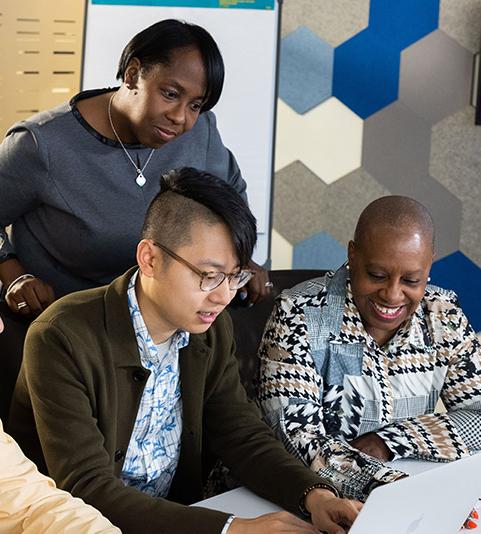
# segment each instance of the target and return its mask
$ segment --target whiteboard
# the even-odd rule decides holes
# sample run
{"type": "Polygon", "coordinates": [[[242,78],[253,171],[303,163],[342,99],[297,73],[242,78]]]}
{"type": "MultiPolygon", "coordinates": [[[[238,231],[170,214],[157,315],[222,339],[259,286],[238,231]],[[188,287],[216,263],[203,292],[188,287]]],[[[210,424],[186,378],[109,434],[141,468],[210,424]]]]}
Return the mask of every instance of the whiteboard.
{"type": "Polygon", "coordinates": [[[260,9],[238,9],[169,7],[149,5],[132,5],[96,4],[89,0],[87,11],[82,89],[88,89],[118,85],[115,75],[121,51],[130,39],[141,30],[159,20],[167,18],[177,18],[198,24],[208,30],[217,42],[224,59],[226,73],[224,89],[220,100],[214,109],[224,144],[234,153],[246,181],[249,204],[258,222],[258,243],[254,258],[257,263],[263,264],[269,257],[269,245],[274,132],[279,5],[276,1],[272,10],[260,9]]]}

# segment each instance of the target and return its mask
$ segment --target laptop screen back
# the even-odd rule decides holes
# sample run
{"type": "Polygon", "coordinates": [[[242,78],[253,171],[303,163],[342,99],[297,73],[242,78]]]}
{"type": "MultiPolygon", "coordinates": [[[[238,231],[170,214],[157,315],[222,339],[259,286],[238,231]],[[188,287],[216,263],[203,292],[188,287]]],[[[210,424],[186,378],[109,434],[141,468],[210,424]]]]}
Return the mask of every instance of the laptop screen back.
{"type": "Polygon", "coordinates": [[[481,453],[451,463],[443,464],[431,470],[376,488],[370,495],[358,517],[349,531],[349,534],[456,534],[462,526],[481,494],[481,453]]]}

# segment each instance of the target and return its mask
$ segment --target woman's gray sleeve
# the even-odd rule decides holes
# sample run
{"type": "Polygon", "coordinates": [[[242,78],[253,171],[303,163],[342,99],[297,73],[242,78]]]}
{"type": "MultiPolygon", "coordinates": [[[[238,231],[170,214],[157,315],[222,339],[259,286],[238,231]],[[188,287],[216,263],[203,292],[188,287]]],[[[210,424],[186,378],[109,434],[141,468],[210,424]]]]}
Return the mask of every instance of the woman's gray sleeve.
{"type": "Polygon", "coordinates": [[[33,209],[39,201],[39,192],[44,182],[44,178],[47,173],[47,166],[39,151],[37,140],[29,130],[22,129],[10,132],[0,146],[0,261],[15,252],[6,232],[6,228],[29,211],[33,209]]]}

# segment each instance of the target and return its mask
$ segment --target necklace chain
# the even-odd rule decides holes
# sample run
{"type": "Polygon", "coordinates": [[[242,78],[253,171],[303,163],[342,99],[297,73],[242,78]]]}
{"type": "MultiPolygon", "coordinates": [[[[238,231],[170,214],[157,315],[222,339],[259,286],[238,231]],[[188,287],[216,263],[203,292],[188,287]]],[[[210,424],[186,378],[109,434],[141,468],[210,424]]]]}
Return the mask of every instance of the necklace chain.
{"type": "Polygon", "coordinates": [[[108,116],[110,125],[113,132],[117,140],[120,144],[124,152],[128,158],[131,163],[137,171],[136,183],[141,187],[145,184],[146,180],[143,174],[144,171],[151,159],[156,149],[152,149],[145,163],[141,168],[136,164],[124,145],[114,126],[111,113],[111,109],[112,103],[115,93],[113,93],[109,100],[108,107],[108,116]]]}

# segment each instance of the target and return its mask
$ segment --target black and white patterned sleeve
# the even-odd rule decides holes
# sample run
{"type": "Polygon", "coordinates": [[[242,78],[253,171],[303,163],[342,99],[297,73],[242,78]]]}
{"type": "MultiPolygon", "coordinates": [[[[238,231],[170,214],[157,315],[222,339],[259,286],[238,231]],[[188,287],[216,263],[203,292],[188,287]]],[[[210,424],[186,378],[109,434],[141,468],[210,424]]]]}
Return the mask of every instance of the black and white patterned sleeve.
{"type": "Polygon", "coordinates": [[[454,300],[438,322],[438,362],[447,362],[447,371],[441,393],[441,397],[447,412],[426,414],[400,421],[377,432],[385,441],[388,447],[393,451],[395,458],[410,457],[438,461],[449,461],[458,459],[471,453],[481,451],[481,366],[481,346],[477,337],[460,307],[454,300]]]}
{"type": "Polygon", "coordinates": [[[481,345],[473,329],[461,309],[457,306],[455,322],[451,321],[451,325],[458,333],[459,344],[453,348],[444,386],[441,395],[451,421],[463,441],[466,448],[471,452],[481,452],[481,345]]]}
{"type": "Polygon", "coordinates": [[[323,421],[323,380],[317,371],[311,355],[304,312],[301,305],[287,297],[281,297],[278,301],[267,325],[259,351],[260,363],[260,376],[257,389],[259,400],[267,421],[290,453],[301,459],[306,465],[323,477],[330,479],[344,496],[364,500],[373,488],[406,475],[387,467],[379,461],[351,447],[339,437],[327,435],[323,421]]]}

